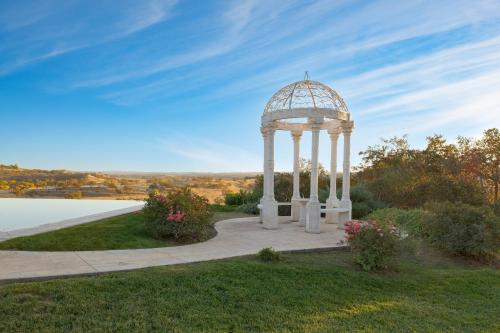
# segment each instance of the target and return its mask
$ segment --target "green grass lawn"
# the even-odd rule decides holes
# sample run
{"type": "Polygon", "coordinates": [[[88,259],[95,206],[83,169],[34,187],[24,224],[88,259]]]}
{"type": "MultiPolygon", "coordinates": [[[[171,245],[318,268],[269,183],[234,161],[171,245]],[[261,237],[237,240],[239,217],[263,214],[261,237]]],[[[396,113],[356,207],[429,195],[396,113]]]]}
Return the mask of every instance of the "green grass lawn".
{"type": "Polygon", "coordinates": [[[444,258],[408,258],[400,261],[392,272],[380,273],[366,273],[351,265],[350,253],[346,251],[333,251],[325,253],[285,254],[285,261],[277,263],[264,263],[250,257],[192,264],[151,268],[128,272],[115,273],[92,277],[72,278],[48,281],[0,285],[0,332],[216,332],[339,332],[354,331],[373,332],[500,332],[500,272],[494,268],[463,264],[444,258]]]}
{"type": "MultiPolygon", "coordinates": [[[[181,244],[173,240],[167,241],[154,239],[148,233],[145,228],[142,214],[137,212],[105,219],[98,221],[67,228],[35,235],[11,239],[0,243],[0,250],[55,251],[92,250],[127,249],[173,246],[181,244]]],[[[216,212],[214,215],[214,221],[236,217],[249,216],[245,214],[234,212],[216,212]]]]}

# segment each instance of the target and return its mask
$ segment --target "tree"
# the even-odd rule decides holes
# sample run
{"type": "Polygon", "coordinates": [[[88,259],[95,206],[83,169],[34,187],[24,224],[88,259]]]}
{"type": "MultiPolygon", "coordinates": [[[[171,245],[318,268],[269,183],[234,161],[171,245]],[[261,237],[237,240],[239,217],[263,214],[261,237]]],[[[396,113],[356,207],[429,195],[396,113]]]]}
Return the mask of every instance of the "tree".
{"type": "Polygon", "coordinates": [[[17,196],[21,196],[28,190],[36,187],[35,186],[32,182],[27,181],[24,181],[20,182],[16,182],[12,185],[11,186],[11,191],[17,196]]]}
{"type": "Polygon", "coordinates": [[[65,198],[70,199],[81,199],[82,197],[82,192],[80,191],[74,191],[72,192],[71,192],[65,195],[65,198]]]}
{"type": "Polygon", "coordinates": [[[481,171],[485,177],[487,179],[493,183],[494,192],[494,204],[498,206],[498,197],[500,177],[500,132],[498,128],[493,128],[485,131],[483,139],[479,141],[480,149],[483,153],[483,157],[484,155],[481,171]]]}
{"type": "Polygon", "coordinates": [[[0,190],[8,190],[10,187],[8,182],[6,181],[1,180],[0,183],[0,190]]]}
{"type": "Polygon", "coordinates": [[[473,205],[480,205],[488,202],[488,196],[494,197],[490,202],[495,203],[498,199],[498,154],[500,153],[497,128],[486,131],[483,139],[477,140],[459,137],[457,144],[449,143],[440,135],[428,136],[426,148],[420,150],[410,148],[406,137],[387,139],[382,139],[382,144],[368,147],[366,151],[360,153],[363,162],[355,177],[356,181],[366,183],[370,191],[374,193],[377,199],[397,207],[419,207],[426,203],[446,200],[454,202],[459,201],[473,205]],[[487,193],[497,193],[492,195],[487,193]]]}
{"type": "Polygon", "coordinates": [[[498,201],[500,177],[500,131],[496,128],[485,130],[482,138],[478,140],[473,140],[469,138],[459,138],[459,144],[462,152],[466,167],[466,172],[478,178],[482,188],[489,193],[489,200],[493,205],[498,206],[498,201]]]}
{"type": "MultiPolygon", "coordinates": [[[[290,202],[293,194],[293,173],[289,172],[274,172],[275,197],[278,202],[290,202]]],[[[310,161],[302,158],[299,162],[300,178],[299,191],[302,197],[310,197],[310,185],[311,163],[310,161]]],[[[328,189],[329,185],[329,175],[323,166],[319,163],[318,182],[318,191],[328,189]]],[[[258,175],[254,185],[254,192],[258,192],[261,198],[263,191],[263,175],[258,175]]]]}

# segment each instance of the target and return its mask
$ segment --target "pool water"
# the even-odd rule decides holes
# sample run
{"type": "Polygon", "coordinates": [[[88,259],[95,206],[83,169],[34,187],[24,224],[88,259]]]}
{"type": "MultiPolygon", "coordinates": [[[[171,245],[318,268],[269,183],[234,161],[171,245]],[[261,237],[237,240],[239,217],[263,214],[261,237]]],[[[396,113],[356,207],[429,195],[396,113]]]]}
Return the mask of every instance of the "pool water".
{"type": "Polygon", "coordinates": [[[14,198],[0,198],[0,232],[5,232],[14,230],[34,227],[45,224],[101,213],[142,205],[144,202],[129,200],[81,200],[59,199],[36,199],[14,198]]]}

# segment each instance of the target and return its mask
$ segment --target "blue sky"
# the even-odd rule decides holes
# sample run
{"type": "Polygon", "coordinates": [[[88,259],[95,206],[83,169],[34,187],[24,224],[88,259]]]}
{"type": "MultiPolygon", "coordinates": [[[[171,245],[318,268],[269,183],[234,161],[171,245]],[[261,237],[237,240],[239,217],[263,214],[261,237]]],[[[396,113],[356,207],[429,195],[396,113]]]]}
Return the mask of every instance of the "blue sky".
{"type": "MultiPolygon", "coordinates": [[[[359,163],[358,152],[378,142],[380,137],[408,134],[413,146],[423,146],[426,136],[439,132],[453,141],[457,135],[479,136],[484,129],[500,126],[500,1],[279,1],[261,0],[217,1],[132,0],[126,1],[14,1],[0,0],[0,163],[17,163],[26,167],[84,170],[185,171],[256,171],[262,167],[262,140],[259,129],[261,113],[268,98],[283,85],[302,79],[307,69],[311,78],[330,85],[345,98],[356,125],[353,135],[353,163],[359,163]]],[[[289,133],[278,133],[276,140],[276,167],[280,170],[292,169],[292,141],[289,133]]],[[[320,162],[328,166],[329,141],[326,134],[321,134],[320,162]]],[[[305,158],[310,155],[310,134],[305,134],[301,146],[305,158]]]]}

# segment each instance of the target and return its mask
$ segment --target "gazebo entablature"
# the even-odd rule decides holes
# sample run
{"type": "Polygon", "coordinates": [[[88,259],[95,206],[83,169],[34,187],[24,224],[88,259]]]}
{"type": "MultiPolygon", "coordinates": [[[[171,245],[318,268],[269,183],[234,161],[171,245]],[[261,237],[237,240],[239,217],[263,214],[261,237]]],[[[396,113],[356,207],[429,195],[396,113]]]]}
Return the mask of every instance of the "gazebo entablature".
{"type": "Polygon", "coordinates": [[[263,227],[269,229],[279,228],[278,205],[291,204],[291,221],[299,221],[299,225],[305,226],[306,232],[319,233],[321,213],[326,213],[326,223],[341,223],[351,218],[352,205],[349,197],[350,183],[350,137],[354,124],[350,117],[347,107],[342,98],[331,88],[324,84],[306,79],[306,80],[295,82],[283,88],[274,95],[267,104],[261,119],[261,130],[264,140],[264,193],[260,204],[263,227]],[[277,130],[290,131],[294,144],[293,187],[293,193],[291,203],[277,203],[274,197],[274,135],[277,130]],[[319,134],[320,130],[326,130],[330,136],[331,144],[330,187],[329,197],[324,205],[320,204],[318,198],[318,180],[319,164],[318,160],[319,142],[319,134]],[[302,198],[299,191],[299,180],[300,140],[304,131],[312,132],[311,173],[311,183],[310,198],[302,198]],[[342,194],[341,199],[337,198],[336,189],[337,161],[337,142],[340,134],[344,135],[342,194]],[[304,122],[296,122],[300,119],[304,122]]]}
{"type": "Polygon", "coordinates": [[[266,112],[262,115],[261,120],[262,125],[264,126],[269,123],[276,121],[285,121],[286,119],[301,118],[313,119],[320,118],[327,120],[350,121],[350,116],[348,112],[334,109],[320,108],[298,108],[296,109],[279,109],[275,111],[270,112],[266,112]]]}
{"type": "Polygon", "coordinates": [[[320,130],[325,130],[330,131],[339,128],[345,127],[350,125],[353,126],[353,121],[326,120],[324,121],[317,119],[312,119],[306,123],[298,123],[286,122],[278,120],[273,121],[262,125],[262,129],[268,127],[277,130],[288,131],[293,132],[302,131],[312,131],[313,127],[317,127],[319,125],[320,130]]]}

